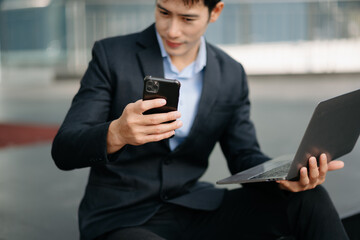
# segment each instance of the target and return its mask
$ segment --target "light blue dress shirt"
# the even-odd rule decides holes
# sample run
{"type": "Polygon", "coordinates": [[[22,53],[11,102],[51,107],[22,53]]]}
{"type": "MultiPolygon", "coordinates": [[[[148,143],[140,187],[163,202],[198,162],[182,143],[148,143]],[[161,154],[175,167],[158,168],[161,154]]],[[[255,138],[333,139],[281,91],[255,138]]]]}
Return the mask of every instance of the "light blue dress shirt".
{"type": "Polygon", "coordinates": [[[178,70],[172,63],[171,60],[164,47],[161,38],[156,31],[158,41],[163,59],[164,74],[165,78],[172,79],[176,79],[181,82],[179,102],[178,109],[181,113],[181,118],[179,119],[183,122],[183,126],[175,131],[175,136],[171,138],[169,142],[171,150],[173,150],[181,143],[185,140],[189,133],[194,121],[197,112],[203,84],[203,71],[206,64],[206,46],[204,37],[201,37],[201,41],[198,53],[196,60],[189,65],[180,72],[178,70]]]}

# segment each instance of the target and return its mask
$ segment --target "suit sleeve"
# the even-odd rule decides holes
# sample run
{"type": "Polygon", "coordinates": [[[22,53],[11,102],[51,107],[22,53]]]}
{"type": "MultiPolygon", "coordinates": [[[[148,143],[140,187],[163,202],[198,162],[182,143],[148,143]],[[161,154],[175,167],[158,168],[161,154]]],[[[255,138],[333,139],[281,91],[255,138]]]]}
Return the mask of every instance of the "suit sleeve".
{"type": "Polygon", "coordinates": [[[108,129],[110,123],[109,119],[109,111],[111,103],[112,90],[110,74],[106,54],[101,42],[96,42],[93,48],[92,55],[92,59],[84,76],[81,81],[80,88],[74,99],[62,125],[59,130],[53,142],[52,149],[52,156],[56,164],[60,169],[67,170],[86,167],[107,162],[108,158],[106,151],[106,141],[108,129]]]}
{"type": "MultiPolygon", "coordinates": [[[[233,89],[238,89],[236,93],[232,93],[239,96],[238,102],[235,106],[232,116],[226,129],[220,140],[220,145],[227,161],[229,169],[232,174],[242,171],[269,160],[269,158],[261,152],[257,138],[255,128],[250,118],[250,110],[249,91],[245,72],[242,66],[240,64],[240,74],[238,75],[240,78],[240,87],[233,87],[233,89]]],[[[238,80],[236,85],[238,85],[239,81],[238,80]]]]}

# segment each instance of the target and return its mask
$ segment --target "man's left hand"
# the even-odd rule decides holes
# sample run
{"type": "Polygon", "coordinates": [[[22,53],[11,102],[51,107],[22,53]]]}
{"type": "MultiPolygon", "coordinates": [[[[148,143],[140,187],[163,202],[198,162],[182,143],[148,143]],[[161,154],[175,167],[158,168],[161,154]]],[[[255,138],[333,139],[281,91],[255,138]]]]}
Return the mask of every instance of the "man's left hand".
{"type": "Polygon", "coordinates": [[[342,161],[336,160],[327,163],[327,159],[326,154],[321,154],[319,161],[319,168],[317,165],[317,161],[315,157],[310,157],[309,162],[309,170],[305,167],[300,168],[300,178],[298,181],[294,181],[282,180],[278,181],[280,189],[281,189],[293,192],[298,192],[307,190],[315,188],[318,185],[322,184],[325,180],[327,172],[340,169],[344,167],[344,163],[342,161]]]}

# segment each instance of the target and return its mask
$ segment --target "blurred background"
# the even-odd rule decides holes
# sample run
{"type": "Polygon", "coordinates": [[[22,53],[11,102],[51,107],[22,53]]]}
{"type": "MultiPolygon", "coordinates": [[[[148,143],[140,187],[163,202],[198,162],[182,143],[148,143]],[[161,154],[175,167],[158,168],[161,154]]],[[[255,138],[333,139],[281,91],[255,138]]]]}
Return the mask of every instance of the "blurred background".
{"type": "MultiPolygon", "coordinates": [[[[56,239],[78,239],[77,208],[86,184],[88,169],[63,172],[55,168],[50,155],[51,141],[63,119],[79,86],[79,82],[91,57],[91,49],[95,41],[106,37],[126,34],[142,30],[154,21],[155,0],[0,0],[0,239],[56,239]]],[[[360,0],[224,0],[225,8],[219,20],[209,26],[206,36],[208,41],[219,46],[244,65],[249,77],[252,118],[255,124],[260,143],[264,152],[273,157],[295,151],[300,141],[313,110],[318,102],[337,95],[360,88],[360,0]]],[[[344,157],[345,169],[330,174],[325,185],[349,232],[351,239],[360,239],[358,227],[360,223],[360,147],[358,142],[353,151],[344,157]]],[[[229,175],[220,149],[217,145],[210,159],[210,167],[203,180],[214,182],[229,175]]]]}
{"type": "MultiPolygon", "coordinates": [[[[249,74],[320,73],[332,73],[357,72],[360,68],[360,63],[357,58],[360,54],[359,40],[360,36],[360,0],[303,0],[225,0],[226,6],[221,18],[216,23],[211,25],[206,34],[207,39],[229,51],[246,66],[249,74]]],[[[33,67],[52,77],[80,76],[86,68],[94,41],[107,37],[139,31],[153,22],[154,1],[143,0],[1,0],[1,31],[1,51],[2,81],[6,83],[8,74],[20,74],[19,67],[23,73],[33,67]]]]}

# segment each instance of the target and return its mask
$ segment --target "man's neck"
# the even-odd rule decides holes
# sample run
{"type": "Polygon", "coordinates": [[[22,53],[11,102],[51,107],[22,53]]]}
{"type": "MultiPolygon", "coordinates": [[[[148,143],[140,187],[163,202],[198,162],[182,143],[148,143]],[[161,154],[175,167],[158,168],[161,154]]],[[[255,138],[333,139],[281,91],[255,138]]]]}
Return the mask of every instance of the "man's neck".
{"type": "Polygon", "coordinates": [[[190,65],[190,64],[196,60],[197,54],[196,55],[189,58],[180,57],[176,56],[170,56],[171,62],[177,69],[180,72],[185,68],[190,65]]]}

